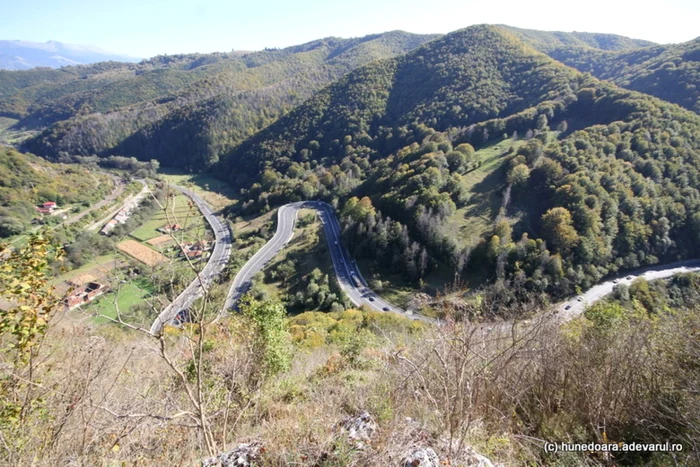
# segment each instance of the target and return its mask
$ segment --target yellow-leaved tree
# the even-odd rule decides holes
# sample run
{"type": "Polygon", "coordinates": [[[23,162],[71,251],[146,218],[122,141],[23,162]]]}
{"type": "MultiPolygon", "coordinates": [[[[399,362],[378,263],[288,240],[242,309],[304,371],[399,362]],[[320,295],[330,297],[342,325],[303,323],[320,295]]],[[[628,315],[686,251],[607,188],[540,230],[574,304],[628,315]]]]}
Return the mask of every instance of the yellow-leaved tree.
{"type": "Polygon", "coordinates": [[[46,273],[51,260],[58,259],[62,251],[54,247],[48,238],[41,235],[32,235],[24,247],[12,250],[7,246],[0,245],[0,297],[4,300],[0,311],[0,430],[6,449],[20,449],[23,444],[23,426],[41,407],[42,401],[36,389],[41,385],[35,381],[35,366],[33,360],[37,355],[50,318],[58,310],[60,301],[52,292],[46,273]]]}

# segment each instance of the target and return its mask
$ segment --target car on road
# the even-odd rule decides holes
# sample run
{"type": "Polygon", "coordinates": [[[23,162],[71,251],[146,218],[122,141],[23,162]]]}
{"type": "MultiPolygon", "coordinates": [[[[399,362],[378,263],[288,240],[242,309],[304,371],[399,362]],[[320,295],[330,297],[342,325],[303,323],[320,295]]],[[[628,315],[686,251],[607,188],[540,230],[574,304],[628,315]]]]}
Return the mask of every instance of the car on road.
{"type": "Polygon", "coordinates": [[[615,284],[619,283],[619,279],[614,279],[613,282],[615,284]]]}
{"type": "Polygon", "coordinates": [[[383,307],[382,310],[385,311],[389,311],[391,310],[387,307],[383,307]]]}
{"type": "Polygon", "coordinates": [[[625,278],[628,280],[632,280],[633,278],[634,277],[630,275],[625,278]]]}
{"type": "Polygon", "coordinates": [[[567,310],[571,309],[572,306],[569,304],[567,305],[566,305],[564,309],[567,310]]]}
{"type": "Polygon", "coordinates": [[[369,297],[369,299],[368,297],[369,301],[373,302],[374,301],[375,301],[374,297],[369,297]]]}
{"type": "Polygon", "coordinates": [[[582,296],[578,296],[576,300],[579,302],[582,302],[583,301],[583,297],[582,296]]]}
{"type": "Polygon", "coordinates": [[[189,316],[190,310],[186,308],[179,310],[174,320],[175,324],[179,324],[190,321],[190,314],[189,316]]]}

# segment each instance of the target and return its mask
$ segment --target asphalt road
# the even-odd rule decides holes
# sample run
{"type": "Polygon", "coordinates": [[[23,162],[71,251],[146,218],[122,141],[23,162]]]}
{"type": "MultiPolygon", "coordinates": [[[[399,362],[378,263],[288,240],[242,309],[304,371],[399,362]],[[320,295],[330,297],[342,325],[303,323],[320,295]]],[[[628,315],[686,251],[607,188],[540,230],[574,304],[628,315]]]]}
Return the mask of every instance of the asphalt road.
{"type": "MultiPolygon", "coordinates": [[[[414,315],[386,301],[369,288],[354,260],[342,243],[340,236],[341,231],[340,226],[331,206],[326,203],[318,201],[306,201],[287,204],[278,209],[278,225],[274,236],[243,266],[234,279],[229,290],[222,313],[235,308],[236,301],[249,289],[252,278],[266,266],[292,239],[298,211],[303,208],[313,209],[317,212],[324,227],[325,236],[338,282],[353,304],[358,307],[363,306],[374,311],[391,311],[415,319],[435,321],[419,315],[414,315]]],[[[616,285],[620,283],[630,285],[636,278],[644,278],[648,280],[667,278],[679,273],[700,271],[700,260],[689,260],[683,262],[649,267],[629,272],[621,276],[596,285],[579,296],[555,306],[553,315],[562,321],[567,321],[579,315],[589,306],[611,293],[616,285]]],[[[231,234],[227,227],[213,215],[208,205],[195,194],[183,188],[175,187],[194,200],[214,230],[217,239],[215,248],[206,267],[200,275],[205,287],[222,270],[229,258],[231,245],[231,234]]],[[[171,305],[162,312],[151,328],[152,333],[159,332],[164,323],[171,321],[180,309],[187,308],[202,292],[202,285],[197,278],[171,305]]]]}
{"type": "Polygon", "coordinates": [[[238,298],[247,291],[254,275],[263,269],[276,254],[292,239],[297,215],[299,210],[303,208],[312,209],[317,212],[323,225],[326,239],[338,282],[341,288],[347,295],[352,303],[357,307],[364,306],[369,309],[377,311],[389,311],[402,314],[415,319],[423,319],[389,303],[369,288],[359,269],[347,250],[343,245],[340,236],[341,231],[340,226],[331,206],[326,203],[317,201],[308,201],[287,204],[278,209],[278,223],[276,233],[240,270],[233,281],[224,306],[224,312],[233,309],[238,298]]]}
{"type": "Polygon", "coordinates": [[[203,295],[204,291],[223,270],[230,257],[232,238],[231,232],[226,224],[216,217],[207,203],[194,192],[178,186],[173,187],[193,200],[206,219],[215,235],[215,243],[207,263],[203,269],[188,287],[160,313],[150,328],[150,332],[155,335],[159,334],[165,324],[171,322],[176,316],[180,310],[188,309],[196,299],[203,295]]]}
{"type": "Polygon", "coordinates": [[[680,262],[662,265],[653,266],[635,270],[629,272],[596,285],[582,294],[556,306],[554,310],[559,319],[566,321],[570,320],[581,314],[587,307],[593,304],[611,293],[616,285],[621,284],[629,285],[635,280],[639,278],[643,278],[647,280],[653,280],[667,278],[680,273],[696,272],[700,271],[700,260],[688,260],[680,262]]]}

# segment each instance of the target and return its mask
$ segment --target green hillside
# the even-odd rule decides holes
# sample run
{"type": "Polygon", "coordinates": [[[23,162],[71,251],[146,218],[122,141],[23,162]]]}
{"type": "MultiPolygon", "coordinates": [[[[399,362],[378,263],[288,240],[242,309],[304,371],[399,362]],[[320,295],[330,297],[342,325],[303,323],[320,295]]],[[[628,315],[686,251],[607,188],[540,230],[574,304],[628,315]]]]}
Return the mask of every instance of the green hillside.
{"type": "Polygon", "coordinates": [[[558,49],[565,47],[591,48],[600,50],[615,51],[631,50],[656,45],[652,42],[611,34],[579,32],[541,31],[524,29],[503,25],[497,25],[500,29],[505,30],[519,39],[546,53],[558,49]]]}
{"type": "Polygon", "coordinates": [[[552,57],[583,72],[588,72],[601,79],[609,80],[623,87],[652,95],[700,113],[700,90],[698,86],[700,82],[700,38],[679,45],[655,46],[633,51],[611,53],[573,48],[558,49],[549,53],[552,57]]]}
{"type": "Polygon", "coordinates": [[[677,106],[583,75],[530,48],[497,26],[476,26],[444,36],[400,58],[376,62],[352,72],[232,151],[222,164],[228,178],[244,189],[240,212],[260,212],[287,201],[313,198],[338,199],[347,238],[357,256],[371,259],[378,268],[416,282],[439,270],[513,280],[535,291],[567,295],[615,270],[698,254],[696,234],[700,229],[699,179],[700,117],[677,106]],[[494,150],[487,149],[506,139],[512,142],[494,150]],[[482,226],[459,233],[460,225],[482,226]]]}
{"type": "Polygon", "coordinates": [[[57,202],[60,208],[70,205],[88,206],[92,203],[103,198],[112,190],[113,184],[109,178],[103,174],[94,173],[76,165],[53,164],[33,155],[20,153],[12,149],[0,146],[0,238],[22,233],[29,226],[29,222],[38,215],[35,209],[36,204],[48,201],[57,202]]]}
{"type": "Polygon", "coordinates": [[[259,174],[266,165],[281,166],[288,163],[285,158],[300,154],[302,159],[314,155],[329,159],[338,159],[343,156],[344,139],[362,142],[382,134],[384,147],[399,136],[391,134],[389,128],[419,122],[440,130],[464,126],[521,111],[543,100],[573,96],[572,85],[576,87],[579,76],[571,70],[557,65],[550,59],[490,26],[477,26],[444,37],[430,43],[403,57],[380,61],[357,70],[320,92],[297,109],[245,143],[230,155],[229,165],[240,178],[242,168],[249,175],[259,174]]]}
{"type": "Polygon", "coordinates": [[[582,33],[550,33],[505,27],[503,28],[520,39],[557,60],[582,72],[589,73],[600,79],[609,80],[622,87],[652,95],[700,113],[700,38],[682,44],[658,45],[617,36],[595,35],[587,41],[589,35],[582,33]]]}
{"type": "Polygon", "coordinates": [[[60,151],[79,155],[125,154],[143,159],[157,158],[163,165],[200,169],[216,162],[220,154],[264,127],[324,86],[360,65],[406,52],[437,36],[412,34],[396,31],[354,39],[328,38],[281,50],[268,50],[247,54],[220,54],[161,57],[139,64],[112,64],[102,73],[85,66],[90,75],[80,75],[82,68],[66,69],[76,74],[76,79],[53,86],[45,85],[27,86],[10,96],[11,100],[25,102],[26,109],[18,126],[55,124],[26,145],[27,150],[48,157],[56,157],[60,151]]]}

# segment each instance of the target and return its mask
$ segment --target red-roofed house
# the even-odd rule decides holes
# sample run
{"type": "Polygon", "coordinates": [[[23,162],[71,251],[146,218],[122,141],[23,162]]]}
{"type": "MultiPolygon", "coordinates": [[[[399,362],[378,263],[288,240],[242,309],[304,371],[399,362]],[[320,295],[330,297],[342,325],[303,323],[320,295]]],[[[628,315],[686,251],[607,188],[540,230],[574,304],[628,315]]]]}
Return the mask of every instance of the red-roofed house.
{"type": "Polygon", "coordinates": [[[48,201],[50,202],[45,202],[40,206],[36,207],[37,212],[41,213],[42,214],[52,214],[54,210],[58,207],[56,202],[48,201]]]}
{"type": "Polygon", "coordinates": [[[106,292],[111,288],[107,285],[105,285],[95,282],[90,282],[75,290],[64,299],[64,303],[67,309],[72,309],[82,304],[87,303],[106,292]]]}
{"type": "Polygon", "coordinates": [[[156,229],[156,230],[160,232],[165,234],[182,230],[182,227],[178,224],[169,224],[156,229]]]}

